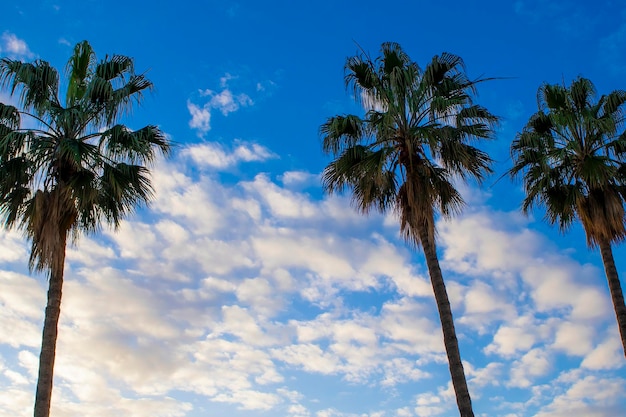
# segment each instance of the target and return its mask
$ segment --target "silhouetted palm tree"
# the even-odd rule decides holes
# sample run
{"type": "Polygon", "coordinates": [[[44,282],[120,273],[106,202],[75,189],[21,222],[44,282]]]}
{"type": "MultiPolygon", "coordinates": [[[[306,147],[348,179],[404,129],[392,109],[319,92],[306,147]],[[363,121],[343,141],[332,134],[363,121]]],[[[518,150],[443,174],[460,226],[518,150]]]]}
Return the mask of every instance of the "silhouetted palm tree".
{"type": "Polygon", "coordinates": [[[612,251],[611,244],[623,241],[626,236],[624,203],[626,196],[626,134],[623,130],[626,92],[618,89],[596,100],[596,89],[590,80],[578,77],[570,86],[543,84],[538,91],[538,112],[534,114],[512,144],[511,149],[514,165],[510,172],[512,176],[522,175],[526,195],[521,209],[527,213],[535,204],[546,207],[546,219],[551,224],[557,223],[562,231],[566,231],[576,218],[580,220],[586,233],[587,243],[590,248],[599,247],[603,261],[617,320],[623,348],[626,356],[626,310],[623,294],[612,251]]]}
{"type": "Polygon", "coordinates": [[[487,154],[470,145],[473,140],[492,137],[497,118],[484,108],[473,104],[472,97],[478,80],[471,80],[466,76],[462,58],[448,53],[435,56],[423,71],[396,43],[384,43],[381,48],[381,56],[374,61],[362,53],[346,61],[346,85],[353,88],[356,98],[361,100],[366,112],[364,119],[353,114],[331,117],[321,128],[324,151],[335,158],[323,172],[323,185],[328,192],[338,192],[351,188],[353,202],[361,212],[394,210],[399,215],[401,231],[407,240],[423,248],[441,322],[447,356],[458,408],[462,417],[474,416],[462,363],[451,309],[437,255],[435,237],[435,221],[437,214],[449,216],[459,211],[465,203],[453,184],[454,178],[482,180],[485,173],[489,173],[491,160],[487,154]]]}
{"type": "Polygon", "coordinates": [[[131,58],[119,55],[108,56],[99,63],[88,41],[76,45],[67,66],[68,83],[64,103],[59,95],[59,73],[47,62],[40,60],[30,63],[5,58],[0,61],[0,85],[19,97],[21,109],[0,103],[0,212],[7,228],[17,227],[23,230],[32,243],[29,265],[36,270],[49,272],[49,282],[34,412],[35,417],[49,416],[58,323],[60,312],[66,245],[68,238],[76,238],[80,233],[96,231],[103,222],[118,226],[121,219],[139,204],[147,202],[152,194],[149,172],[145,165],[153,160],[159,152],[168,153],[170,146],[164,134],[154,125],[134,131],[116,122],[141,101],[142,94],[153,86],[144,75],[135,75],[131,58]]]}

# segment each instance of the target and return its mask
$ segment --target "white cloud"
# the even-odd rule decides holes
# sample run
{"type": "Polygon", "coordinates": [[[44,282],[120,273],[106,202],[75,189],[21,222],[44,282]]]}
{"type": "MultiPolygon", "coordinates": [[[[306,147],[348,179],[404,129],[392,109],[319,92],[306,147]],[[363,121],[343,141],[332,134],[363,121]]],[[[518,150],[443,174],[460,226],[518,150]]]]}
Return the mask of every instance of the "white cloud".
{"type": "Polygon", "coordinates": [[[100,267],[108,265],[116,258],[116,254],[113,248],[105,242],[98,242],[91,239],[81,243],[80,248],[73,245],[68,246],[66,253],[66,256],[74,261],[90,267],[100,266],[100,267]]]}
{"type": "Polygon", "coordinates": [[[298,417],[306,417],[310,416],[310,411],[300,404],[296,404],[289,406],[289,407],[287,411],[289,416],[298,417]]]}
{"type": "Polygon", "coordinates": [[[30,50],[26,42],[22,39],[18,38],[15,34],[5,31],[2,35],[0,39],[0,53],[9,57],[13,59],[31,59],[35,57],[35,56],[30,50]]]}
{"type": "Polygon", "coordinates": [[[198,136],[203,137],[211,128],[211,119],[210,106],[206,104],[202,107],[200,107],[190,101],[187,102],[187,107],[192,117],[189,123],[189,127],[198,130],[198,136]]]}
{"type": "Polygon", "coordinates": [[[562,350],[569,355],[579,356],[583,356],[591,352],[593,348],[592,341],[595,337],[595,329],[591,326],[578,323],[567,322],[560,323],[556,332],[553,347],[556,349],[562,350]]]}
{"type": "Polygon", "coordinates": [[[430,374],[420,369],[416,362],[417,361],[411,361],[405,358],[394,358],[385,362],[383,366],[384,374],[381,384],[383,386],[396,386],[399,384],[411,381],[415,381],[430,377],[430,374]]]}
{"type": "Polygon", "coordinates": [[[241,107],[246,107],[254,104],[253,100],[247,95],[243,93],[235,95],[228,89],[224,89],[218,93],[209,89],[201,91],[201,96],[209,98],[209,102],[205,104],[205,108],[216,109],[220,111],[225,117],[230,113],[237,111],[241,107]]]}
{"type": "Polygon", "coordinates": [[[190,158],[197,166],[215,168],[213,169],[222,170],[230,168],[236,165],[240,162],[259,162],[278,157],[276,155],[263,146],[258,144],[235,140],[233,143],[232,150],[216,142],[208,142],[196,145],[189,146],[183,150],[182,155],[190,158]]]}
{"type": "Polygon", "coordinates": [[[572,382],[564,392],[556,396],[548,405],[544,407],[536,415],[536,417],[569,417],[573,416],[610,417],[621,415],[623,412],[623,405],[620,405],[620,401],[623,397],[626,384],[623,379],[609,378],[604,379],[594,376],[586,376],[572,382]]]}
{"type": "Polygon", "coordinates": [[[242,107],[248,107],[254,105],[254,102],[250,96],[244,93],[234,94],[227,86],[229,81],[238,78],[228,73],[220,78],[221,91],[217,92],[210,89],[199,90],[199,95],[202,103],[197,103],[187,100],[187,107],[191,117],[189,124],[190,128],[197,130],[199,137],[203,137],[210,131],[211,127],[212,110],[217,110],[225,116],[238,110],[242,107]]]}
{"type": "MultiPolygon", "coordinates": [[[[353,417],[382,415],[377,404],[358,414],[343,397],[321,398],[317,387],[327,382],[355,395],[365,386],[375,401],[389,401],[384,416],[447,415],[454,407],[440,326],[421,253],[408,250],[397,235],[397,225],[387,228],[382,217],[364,218],[355,214],[344,197],[315,198],[293,186],[308,173],[296,174],[294,182],[263,173],[252,179],[221,183],[193,157],[208,151],[197,145],[181,150],[179,157],[159,165],[153,175],[157,194],[151,210],[123,222],[118,232],[85,237],[69,250],[59,343],[54,404],[56,416],[65,417],[88,413],[103,417],[111,403],[116,414],[192,417],[219,409],[235,413],[262,412],[300,417],[326,415],[353,417]],[[402,402],[395,395],[406,388],[419,395],[413,403],[402,402]]],[[[500,415],[530,416],[533,412],[554,412],[550,405],[558,396],[580,397],[584,384],[574,389],[576,380],[589,380],[617,396],[624,393],[623,380],[609,361],[620,361],[619,342],[608,331],[614,320],[593,312],[606,300],[597,286],[599,269],[582,266],[544,241],[540,235],[527,229],[527,223],[513,214],[486,212],[472,213],[441,229],[442,263],[456,318],[462,353],[471,352],[465,368],[474,400],[485,405],[494,390],[505,398],[512,387],[530,397],[537,381],[555,386],[534,396],[532,404],[511,403],[500,415]],[[556,360],[583,361],[577,377],[558,377],[556,360]],[[546,294],[557,288],[567,292],[549,301],[546,294]],[[545,262],[530,270],[539,254],[545,262]],[[499,215],[504,227],[495,226],[499,215]],[[534,276],[540,272],[546,283],[534,276]]],[[[18,235],[0,235],[0,247],[13,250],[0,265],[0,414],[26,416],[30,410],[45,296],[45,280],[7,271],[24,262],[28,247],[18,235]]],[[[239,162],[267,155],[247,142],[239,142],[230,149],[220,148],[226,158],[239,162]]],[[[593,396],[602,411],[616,407],[607,398],[593,396]]]]}
{"type": "Polygon", "coordinates": [[[594,283],[605,280],[600,269],[591,265],[578,263],[565,252],[559,252],[540,234],[529,229],[527,223],[516,213],[494,213],[479,209],[474,212],[440,224],[441,240],[445,248],[443,266],[460,274],[473,276],[480,280],[460,289],[460,302],[465,304],[464,314],[457,318],[457,322],[475,327],[483,334],[489,332],[493,334],[492,342],[484,348],[485,353],[494,353],[507,358],[518,356],[541,344],[550,343],[551,349],[575,356],[584,356],[591,352],[597,326],[611,318],[610,301],[605,290],[594,283]]]}
{"type": "Polygon", "coordinates": [[[552,361],[548,354],[542,349],[536,348],[529,351],[518,360],[514,362],[511,368],[510,380],[508,381],[507,385],[513,387],[527,388],[531,386],[535,378],[546,375],[550,370],[552,361]]]}
{"type": "Polygon", "coordinates": [[[535,343],[545,337],[545,325],[541,329],[542,324],[536,320],[526,316],[514,320],[511,324],[506,324],[499,327],[493,337],[493,341],[485,349],[485,353],[496,353],[505,357],[509,357],[515,354],[519,351],[526,351],[535,345],[535,343]]]}
{"type": "Polygon", "coordinates": [[[257,82],[256,87],[256,91],[259,92],[271,93],[277,86],[276,82],[275,82],[271,80],[266,80],[262,82],[257,82]]]}
{"type": "Polygon", "coordinates": [[[27,258],[30,248],[24,241],[22,235],[14,229],[10,230],[3,230],[0,236],[0,263],[10,263],[27,258]]]}
{"type": "Polygon", "coordinates": [[[455,401],[451,383],[443,387],[439,387],[436,394],[433,392],[427,392],[422,394],[418,394],[415,398],[415,402],[416,406],[414,410],[417,416],[431,417],[440,415],[452,408],[455,401]]]}
{"type": "Polygon", "coordinates": [[[336,373],[340,365],[338,358],[331,354],[322,350],[318,345],[312,344],[298,344],[284,347],[273,351],[273,356],[277,359],[288,364],[298,367],[306,371],[325,374],[332,374],[336,373]]]}
{"type": "Polygon", "coordinates": [[[274,394],[255,391],[243,391],[239,391],[231,394],[220,394],[215,397],[213,401],[238,404],[242,410],[269,410],[282,401],[278,396],[274,394]]]}
{"type": "Polygon", "coordinates": [[[428,354],[434,354],[443,353],[444,349],[441,330],[436,322],[424,316],[425,308],[423,304],[415,302],[408,298],[402,298],[396,303],[388,303],[384,305],[381,314],[381,328],[384,335],[397,343],[396,348],[410,354],[426,354],[425,358],[429,358],[428,354]]]}
{"type": "Polygon", "coordinates": [[[221,88],[225,88],[227,87],[230,80],[237,79],[238,77],[233,75],[229,73],[226,73],[225,75],[220,78],[220,86],[221,88]]]}
{"type": "Polygon", "coordinates": [[[273,316],[276,312],[283,308],[283,304],[282,300],[276,298],[274,288],[268,280],[264,278],[253,278],[244,280],[237,288],[236,295],[238,300],[245,305],[248,305],[258,313],[264,316],[269,317],[273,316]]]}
{"type": "Polygon", "coordinates": [[[3,270],[0,270],[0,313],[0,326],[1,342],[16,348],[21,346],[36,347],[40,344],[41,330],[38,323],[43,316],[43,311],[41,307],[45,305],[45,297],[42,288],[46,280],[45,276],[38,276],[40,282],[34,278],[3,270]]]}
{"type": "Polygon", "coordinates": [[[318,185],[320,180],[319,175],[313,174],[303,171],[287,171],[279,177],[279,180],[282,181],[283,185],[288,187],[310,185],[318,185]]]}
{"type": "Polygon", "coordinates": [[[273,216],[298,219],[303,218],[311,218],[317,215],[318,211],[314,204],[304,195],[286,190],[273,183],[266,174],[260,174],[255,177],[254,181],[244,184],[244,187],[247,191],[257,193],[270,211],[273,216]]]}
{"type": "Polygon", "coordinates": [[[608,337],[597,345],[592,351],[588,353],[581,364],[583,368],[595,370],[605,370],[622,368],[625,364],[623,358],[623,348],[615,328],[610,328],[608,337]]]}
{"type": "Polygon", "coordinates": [[[473,281],[463,292],[461,296],[462,300],[454,305],[464,303],[465,307],[465,313],[459,318],[458,322],[469,325],[477,329],[482,333],[486,333],[490,324],[501,321],[509,321],[513,320],[517,317],[517,313],[515,305],[507,301],[507,297],[502,290],[498,291],[494,289],[491,285],[481,281],[473,281]]]}

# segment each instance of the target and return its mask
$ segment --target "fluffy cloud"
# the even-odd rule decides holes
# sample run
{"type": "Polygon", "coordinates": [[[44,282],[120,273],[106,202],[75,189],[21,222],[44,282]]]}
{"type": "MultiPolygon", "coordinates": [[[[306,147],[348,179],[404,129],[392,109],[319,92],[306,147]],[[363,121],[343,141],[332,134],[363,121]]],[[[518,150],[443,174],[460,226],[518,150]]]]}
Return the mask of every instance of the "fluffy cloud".
{"type": "MultiPolygon", "coordinates": [[[[454,405],[437,313],[422,257],[409,251],[398,237],[397,227],[381,216],[367,219],[355,214],[344,197],[315,199],[296,187],[317,174],[263,174],[227,184],[217,181],[215,170],[224,169],[207,156],[216,153],[229,164],[268,159],[273,154],[262,146],[240,141],[228,148],[211,142],[184,148],[175,159],[160,164],[153,173],[157,196],[150,210],[124,222],[118,231],[83,238],[69,250],[57,362],[53,413],[61,417],[86,413],[103,417],[113,403],[118,414],[193,417],[219,410],[235,415],[264,412],[293,416],[381,416],[380,408],[390,409],[384,415],[445,415],[454,405]],[[373,393],[358,407],[320,395],[320,385],[336,386],[356,397],[366,388],[373,393]],[[411,405],[393,400],[395,391],[411,389],[417,396],[411,405]],[[367,406],[370,412],[352,412],[367,406]]],[[[581,362],[578,380],[598,384],[616,396],[624,393],[623,381],[609,361],[620,361],[619,346],[603,314],[607,296],[589,282],[600,274],[597,268],[584,266],[554,248],[516,215],[483,211],[440,225],[442,263],[457,321],[457,327],[469,383],[477,408],[489,409],[488,398],[521,390],[534,398],[532,405],[512,399],[503,403],[502,415],[555,413],[558,401],[599,401],[599,410],[609,410],[617,404],[604,397],[589,396],[577,381],[559,376],[553,363],[561,358],[581,362]],[[547,388],[535,395],[532,384],[552,382],[555,398],[547,397],[547,388]],[[547,297],[556,287],[567,294],[547,297]],[[546,261],[536,266],[538,256],[546,261]]],[[[23,265],[29,247],[17,233],[0,234],[0,414],[23,416],[30,414],[45,293],[45,277],[27,277],[23,265]]]]}
{"type": "Polygon", "coordinates": [[[511,371],[510,379],[508,383],[509,386],[516,387],[526,388],[530,387],[534,379],[538,377],[543,376],[548,373],[551,368],[551,359],[543,349],[536,348],[527,352],[518,360],[514,362],[511,371]]]}
{"type": "Polygon", "coordinates": [[[582,376],[577,372],[563,374],[565,386],[544,409],[537,413],[535,417],[566,417],[574,415],[579,415],[599,417],[611,417],[619,415],[623,412],[623,404],[620,403],[626,384],[624,380],[619,378],[602,378],[595,376],[582,376]]]}
{"type": "Polygon", "coordinates": [[[196,166],[203,167],[208,167],[216,169],[226,169],[232,167],[240,162],[259,162],[278,157],[266,148],[258,144],[239,141],[235,141],[231,150],[217,143],[209,142],[191,146],[186,148],[181,154],[190,158],[196,166]]]}
{"type": "Polygon", "coordinates": [[[200,137],[207,133],[211,128],[211,114],[210,109],[206,106],[201,107],[195,104],[188,100],[187,107],[189,112],[191,116],[191,120],[189,122],[189,127],[197,130],[200,137]]]}
{"type": "Polygon", "coordinates": [[[307,172],[301,171],[287,171],[279,177],[284,186],[291,187],[297,186],[312,185],[317,185],[321,182],[319,176],[307,172]]]}
{"type": "Polygon", "coordinates": [[[31,59],[35,56],[30,50],[26,42],[18,37],[14,34],[9,32],[4,32],[0,38],[0,53],[13,59],[31,59]]]}

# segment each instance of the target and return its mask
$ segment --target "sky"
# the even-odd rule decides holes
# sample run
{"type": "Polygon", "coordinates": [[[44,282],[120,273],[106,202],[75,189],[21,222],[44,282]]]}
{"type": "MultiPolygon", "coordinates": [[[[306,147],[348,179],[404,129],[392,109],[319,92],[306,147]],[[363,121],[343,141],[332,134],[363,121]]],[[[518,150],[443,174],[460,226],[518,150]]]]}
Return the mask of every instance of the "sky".
{"type": "MultiPolygon", "coordinates": [[[[501,177],[510,166],[509,144],[537,108],[536,91],[543,82],[568,84],[579,74],[592,80],[601,94],[626,87],[626,3],[618,1],[521,0],[517,1],[295,1],[29,1],[3,0],[0,15],[0,56],[24,60],[44,59],[62,71],[75,43],[88,39],[99,56],[121,54],[134,57],[136,72],[145,72],[156,87],[126,122],[133,129],[156,123],[177,146],[171,156],[153,165],[154,201],[125,220],[117,231],[106,228],[68,247],[52,406],[54,417],[92,416],[175,417],[457,417],[440,327],[423,255],[402,240],[394,214],[361,216],[350,206],[349,195],[324,195],[319,176],[330,159],[322,153],[318,127],[333,115],[362,112],[342,82],[344,61],[362,48],[376,57],[382,42],[397,41],[420,66],[444,51],[462,56],[470,77],[499,77],[480,85],[477,102],[503,118],[494,141],[478,145],[494,158],[494,174],[482,185],[458,184],[467,204],[462,214],[450,220],[438,219],[438,251],[454,315],[461,353],[477,417],[614,417],[626,411],[626,368],[599,253],[586,248],[584,232],[577,224],[565,235],[545,224],[540,209],[525,217],[519,210],[523,194],[521,184],[501,177]]],[[[17,231],[0,232],[0,416],[32,416],[47,276],[28,272],[29,245],[17,231]]],[[[625,248],[614,247],[618,271],[626,288],[625,248]]],[[[0,102],[15,103],[6,91],[1,91],[0,102]]]]}

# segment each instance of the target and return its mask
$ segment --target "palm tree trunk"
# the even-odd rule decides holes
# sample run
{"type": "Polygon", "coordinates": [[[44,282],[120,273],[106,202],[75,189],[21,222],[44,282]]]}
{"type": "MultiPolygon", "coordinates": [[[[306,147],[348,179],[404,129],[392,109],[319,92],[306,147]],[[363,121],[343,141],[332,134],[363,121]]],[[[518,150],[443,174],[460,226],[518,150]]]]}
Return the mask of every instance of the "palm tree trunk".
{"type": "Polygon", "coordinates": [[[61,241],[56,258],[50,271],[49,287],[47,295],[47,305],[45,311],[45,316],[39,364],[39,370],[34,410],[34,417],[49,417],[51,398],[53,383],[53,372],[55,359],[58,324],[60,313],[63,280],[66,243],[66,234],[62,232],[61,241]]]}
{"type": "Polygon", "coordinates": [[[431,238],[425,226],[419,226],[418,231],[419,238],[422,245],[438,310],[442,328],[446,352],[448,360],[451,377],[458,407],[461,417],[474,417],[470,396],[462,363],[450,304],[442,274],[436,252],[435,242],[431,238]]]}
{"type": "Polygon", "coordinates": [[[608,283],[609,289],[614,307],[620,335],[625,357],[626,357],[626,307],[620,281],[615,264],[611,246],[608,240],[602,239],[599,243],[601,254],[608,283]]]}

